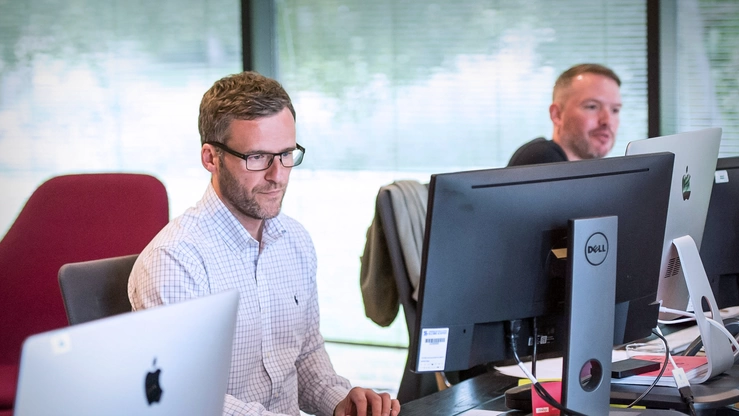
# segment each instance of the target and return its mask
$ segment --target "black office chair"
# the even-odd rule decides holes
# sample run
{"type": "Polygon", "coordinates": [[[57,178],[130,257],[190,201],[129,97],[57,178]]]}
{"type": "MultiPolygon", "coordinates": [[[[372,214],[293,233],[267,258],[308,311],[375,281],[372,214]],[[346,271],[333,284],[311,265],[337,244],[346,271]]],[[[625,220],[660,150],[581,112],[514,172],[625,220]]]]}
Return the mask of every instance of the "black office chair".
{"type": "MultiPolygon", "coordinates": [[[[409,336],[409,340],[415,339],[416,303],[412,296],[413,288],[408,277],[406,266],[396,226],[391,195],[388,189],[383,188],[378,193],[376,201],[376,208],[385,236],[398,293],[398,297],[403,308],[409,336]]],[[[435,373],[416,373],[410,370],[408,360],[405,367],[397,395],[398,400],[403,403],[420,398],[438,391],[440,387],[435,373]]]]}
{"type": "Polygon", "coordinates": [[[127,290],[128,278],[138,254],[81,262],[64,264],[59,271],[58,278],[64,305],[69,323],[73,325],[123,313],[130,312],[132,308],[128,298],[127,290]]]}

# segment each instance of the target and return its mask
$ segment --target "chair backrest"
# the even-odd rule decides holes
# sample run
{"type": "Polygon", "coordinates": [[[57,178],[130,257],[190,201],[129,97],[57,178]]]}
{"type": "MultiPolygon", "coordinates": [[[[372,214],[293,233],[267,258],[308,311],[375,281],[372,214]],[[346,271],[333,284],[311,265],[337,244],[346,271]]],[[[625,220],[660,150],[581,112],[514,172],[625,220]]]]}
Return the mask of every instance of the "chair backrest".
{"type": "MultiPolygon", "coordinates": [[[[416,337],[415,330],[417,304],[412,296],[414,290],[409,279],[395,220],[393,205],[390,191],[386,188],[381,188],[376,198],[376,207],[385,237],[394,276],[397,287],[399,301],[403,307],[410,341],[416,337]]],[[[410,370],[408,361],[406,364],[398,391],[397,398],[401,403],[405,403],[420,398],[438,391],[437,379],[434,373],[416,373],[410,370]]]]}
{"type": "Polygon", "coordinates": [[[57,278],[61,266],[68,263],[140,253],[146,245],[168,221],[169,209],[166,189],[159,180],[150,175],[121,173],[60,175],[45,182],[33,193],[0,243],[0,364],[18,365],[22,341],[30,335],[66,326],[67,320],[57,278]]]}
{"type": "Polygon", "coordinates": [[[82,262],[64,264],[59,271],[59,284],[69,324],[73,325],[123,313],[130,312],[132,308],[127,293],[127,287],[128,279],[134,263],[138,255],[132,255],[82,262]]]}

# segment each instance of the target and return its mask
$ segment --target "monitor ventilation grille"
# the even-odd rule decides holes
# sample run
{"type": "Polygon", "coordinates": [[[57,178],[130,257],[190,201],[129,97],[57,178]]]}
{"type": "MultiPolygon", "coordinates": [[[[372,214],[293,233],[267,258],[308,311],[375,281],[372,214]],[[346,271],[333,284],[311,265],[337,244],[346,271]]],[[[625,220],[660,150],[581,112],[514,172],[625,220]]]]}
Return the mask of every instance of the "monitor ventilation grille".
{"type": "Polygon", "coordinates": [[[681,271],[681,267],[680,258],[677,256],[670,258],[665,274],[664,278],[669,278],[678,275],[681,271]]]}

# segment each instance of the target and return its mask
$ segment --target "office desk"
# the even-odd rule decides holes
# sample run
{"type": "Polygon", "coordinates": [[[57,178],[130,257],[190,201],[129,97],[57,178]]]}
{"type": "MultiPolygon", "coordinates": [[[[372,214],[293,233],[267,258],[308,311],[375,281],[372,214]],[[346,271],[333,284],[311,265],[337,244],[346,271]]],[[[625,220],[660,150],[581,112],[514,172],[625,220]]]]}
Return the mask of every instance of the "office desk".
{"type": "Polygon", "coordinates": [[[506,390],[516,385],[518,379],[504,375],[496,371],[492,371],[470,379],[466,380],[447,389],[413,401],[403,404],[401,408],[400,416],[452,416],[474,408],[504,411],[505,407],[504,395],[506,390]]]}
{"type": "MultiPolygon", "coordinates": [[[[734,365],[730,370],[702,384],[691,385],[695,400],[694,406],[698,414],[711,414],[711,410],[727,406],[739,402],[739,365],[734,365]]],[[[664,407],[666,403],[679,410],[684,409],[679,394],[675,388],[657,386],[639,403],[645,406],[652,407],[664,407]]],[[[644,386],[622,385],[612,385],[611,392],[612,403],[628,404],[644,391],[644,386]]],[[[734,413],[739,415],[739,409],[734,413]]]]}
{"type": "MultiPolygon", "coordinates": [[[[402,405],[400,416],[416,416],[427,415],[450,416],[457,415],[471,409],[480,409],[506,411],[504,394],[507,389],[517,384],[517,378],[504,375],[496,371],[492,371],[454,385],[450,388],[402,405]]],[[[729,372],[701,385],[691,386],[696,398],[695,407],[698,415],[711,416],[739,416],[739,410],[724,407],[739,400],[739,366],[734,366],[729,372]]],[[[677,410],[687,410],[680,400],[676,389],[665,387],[655,387],[650,394],[641,401],[641,405],[661,407],[660,404],[668,403],[677,410]]],[[[615,385],[611,395],[614,403],[630,403],[637,393],[642,393],[647,386],[633,386],[615,385]]],[[[509,415],[523,415],[523,412],[510,411],[509,415]]]]}

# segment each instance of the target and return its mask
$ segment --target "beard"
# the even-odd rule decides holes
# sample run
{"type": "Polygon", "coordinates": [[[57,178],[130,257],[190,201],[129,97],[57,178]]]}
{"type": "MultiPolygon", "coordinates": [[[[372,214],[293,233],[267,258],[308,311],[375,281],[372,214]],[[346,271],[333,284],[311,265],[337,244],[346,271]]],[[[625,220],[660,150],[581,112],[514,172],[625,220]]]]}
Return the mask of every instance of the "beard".
{"type": "Polygon", "coordinates": [[[614,144],[614,139],[615,135],[611,134],[611,140],[608,146],[604,148],[597,143],[591,142],[590,132],[585,135],[575,135],[573,140],[571,140],[571,147],[575,154],[582,159],[600,158],[605,157],[612,148],[614,144]]]}
{"type": "Polygon", "coordinates": [[[278,201],[261,205],[256,199],[255,195],[260,192],[274,190],[281,187],[274,183],[256,187],[250,192],[244,189],[237,179],[225,166],[221,158],[219,162],[220,166],[220,174],[218,178],[218,184],[224,199],[239,212],[246,216],[257,219],[270,219],[279,215],[284,194],[284,191],[278,201]]]}

